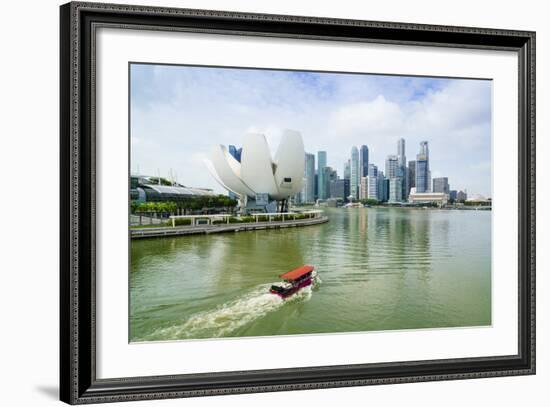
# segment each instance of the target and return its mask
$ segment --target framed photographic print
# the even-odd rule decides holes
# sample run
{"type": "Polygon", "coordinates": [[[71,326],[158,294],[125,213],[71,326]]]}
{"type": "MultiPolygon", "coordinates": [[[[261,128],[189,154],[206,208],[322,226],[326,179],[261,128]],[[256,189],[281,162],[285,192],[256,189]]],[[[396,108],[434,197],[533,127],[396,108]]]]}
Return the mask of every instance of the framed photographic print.
{"type": "Polygon", "coordinates": [[[502,30],[76,2],[61,6],[61,310],[61,400],[73,404],[531,374],[535,372],[535,33],[502,30]]]}

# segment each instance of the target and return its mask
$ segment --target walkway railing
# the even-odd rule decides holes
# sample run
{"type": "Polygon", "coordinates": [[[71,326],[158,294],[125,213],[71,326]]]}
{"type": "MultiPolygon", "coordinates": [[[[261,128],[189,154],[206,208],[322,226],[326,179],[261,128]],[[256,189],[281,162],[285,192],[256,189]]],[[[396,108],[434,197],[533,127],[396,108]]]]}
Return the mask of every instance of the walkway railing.
{"type": "MultiPolygon", "coordinates": [[[[240,218],[229,214],[213,214],[209,215],[175,215],[168,217],[171,219],[172,227],[176,227],[176,219],[190,219],[190,226],[207,225],[212,225],[214,221],[222,221],[223,223],[230,224],[230,219],[233,218],[238,219],[240,218]]],[[[306,219],[312,219],[319,218],[323,212],[322,210],[309,210],[301,212],[265,213],[258,213],[247,215],[247,217],[254,217],[254,223],[258,223],[260,217],[267,218],[267,222],[273,222],[273,217],[281,217],[281,221],[290,220],[296,220],[296,216],[306,215],[306,219]]]]}

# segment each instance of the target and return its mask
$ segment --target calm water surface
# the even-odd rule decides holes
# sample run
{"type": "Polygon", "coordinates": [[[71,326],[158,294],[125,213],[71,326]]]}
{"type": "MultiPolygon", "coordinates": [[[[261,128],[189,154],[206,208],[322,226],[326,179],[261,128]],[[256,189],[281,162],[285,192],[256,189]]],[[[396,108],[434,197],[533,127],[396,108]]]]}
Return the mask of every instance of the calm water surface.
{"type": "Polygon", "coordinates": [[[347,209],[325,209],[329,223],[309,227],[155,239],[133,240],[131,246],[130,298],[130,341],[142,341],[222,337],[275,335],[491,325],[491,211],[456,211],[375,208],[347,209]],[[314,288],[303,290],[286,300],[267,292],[270,285],[280,280],[277,275],[304,264],[314,265],[320,277],[314,288]]]}

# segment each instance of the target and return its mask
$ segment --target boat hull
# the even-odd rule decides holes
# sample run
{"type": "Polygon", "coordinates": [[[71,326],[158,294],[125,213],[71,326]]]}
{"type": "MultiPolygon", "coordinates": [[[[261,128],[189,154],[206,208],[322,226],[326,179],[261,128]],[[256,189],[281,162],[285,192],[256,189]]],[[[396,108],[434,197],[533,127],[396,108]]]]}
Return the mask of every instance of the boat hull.
{"type": "Polygon", "coordinates": [[[291,288],[287,290],[282,292],[278,292],[273,290],[270,290],[271,293],[277,295],[283,299],[288,297],[292,295],[301,289],[311,285],[312,283],[312,278],[308,278],[295,285],[291,288]]]}

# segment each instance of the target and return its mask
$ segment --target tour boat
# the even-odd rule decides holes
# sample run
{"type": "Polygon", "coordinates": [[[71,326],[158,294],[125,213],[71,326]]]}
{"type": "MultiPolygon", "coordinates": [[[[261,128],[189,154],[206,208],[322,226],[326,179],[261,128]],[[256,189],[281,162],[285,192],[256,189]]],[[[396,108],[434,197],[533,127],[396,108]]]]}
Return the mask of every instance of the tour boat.
{"type": "Polygon", "coordinates": [[[284,280],[284,281],[271,286],[270,292],[279,296],[285,298],[293,294],[303,288],[311,285],[316,273],[313,266],[305,265],[278,276],[284,280]]]}

